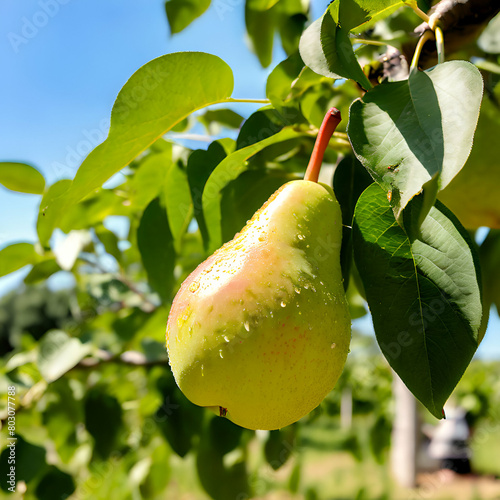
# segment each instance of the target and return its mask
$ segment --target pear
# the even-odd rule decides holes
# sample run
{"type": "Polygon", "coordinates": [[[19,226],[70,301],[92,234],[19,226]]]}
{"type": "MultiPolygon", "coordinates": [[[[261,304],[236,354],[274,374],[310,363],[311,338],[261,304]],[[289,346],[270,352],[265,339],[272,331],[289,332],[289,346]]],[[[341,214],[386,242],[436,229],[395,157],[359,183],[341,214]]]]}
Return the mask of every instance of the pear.
{"type": "Polygon", "coordinates": [[[484,95],[471,153],[463,168],[444,190],[439,193],[438,197],[460,220],[464,227],[474,230],[482,226],[500,229],[500,164],[497,139],[500,131],[500,122],[498,108],[495,103],[500,97],[500,84],[495,88],[494,100],[486,94],[484,95]]]}
{"type": "MultiPolygon", "coordinates": [[[[349,348],[351,326],[340,267],[340,254],[342,223],[340,208],[331,187],[309,180],[293,180],[279,188],[239,233],[204,262],[185,280],[174,300],[167,324],[167,346],[171,368],[178,386],[188,399],[197,405],[208,407],[242,427],[269,430],[281,428],[295,422],[313,410],[334,387],[343,369],[349,348]]],[[[316,179],[326,145],[333,131],[325,133],[325,123],[341,119],[336,111],[325,119],[313,155],[306,179],[316,179]]]]}

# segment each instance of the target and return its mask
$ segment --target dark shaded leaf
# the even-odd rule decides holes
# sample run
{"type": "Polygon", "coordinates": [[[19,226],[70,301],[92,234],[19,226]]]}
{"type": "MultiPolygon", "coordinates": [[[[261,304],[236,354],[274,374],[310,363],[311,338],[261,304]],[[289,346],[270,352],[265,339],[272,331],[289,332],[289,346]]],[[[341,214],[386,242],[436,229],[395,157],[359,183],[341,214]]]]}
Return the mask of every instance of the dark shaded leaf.
{"type": "Polygon", "coordinates": [[[171,447],[176,454],[183,457],[192,449],[196,436],[200,433],[203,417],[203,410],[190,402],[177,387],[171,375],[166,375],[159,378],[157,382],[157,386],[159,391],[163,397],[162,405],[158,408],[154,417],[155,421],[171,447]]]}
{"type": "Polygon", "coordinates": [[[87,393],[84,403],[84,420],[87,431],[91,434],[94,439],[94,452],[102,459],[107,459],[111,453],[118,446],[119,437],[123,424],[123,412],[119,401],[114,397],[107,393],[106,389],[102,387],[93,387],[87,393]]]}
{"type": "Polygon", "coordinates": [[[15,435],[15,441],[10,440],[5,444],[10,445],[14,443],[11,447],[4,448],[0,455],[0,473],[3,479],[0,483],[0,487],[3,491],[7,491],[10,486],[7,475],[10,471],[11,466],[8,462],[12,447],[14,448],[15,468],[15,479],[14,483],[21,481],[28,483],[48,466],[45,459],[46,453],[45,448],[29,443],[21,435],[15,435]]]}
{"type": "Polygon", "coordinates": [[[205,245],[208,246],[208,232],[203,212],[202,197],[206,182],[215,168],[233,149],[230,145],[227,139],[220,141],[215,141],[208,147],[207,151],[201,150],[197,150],[192,153],[189,158],[187,168],[187,173],[193,206],[193,211],[205,245]]]}
{"type": "Polygon", "coordinates": [[[276,27],[276,13],[275,9],[267,10],[257,10],[252,7],[252,0],[247,0],[245,6],[245,20],[247,32],[251,43],[252,49],[258,57],[261,65],[265,68],[269,66],[272,62],[274,35],[276,27]]]}
{"type": "Polygon", "coordinates": [[[356,204],[361,193],[373,182],[371,177],[366,170],[354,155],[348,155],[338,164],[334,174],[333,183],[333,187],[335,195],[341,207],[343,228],[342,232],[341,263],[342,273],[344,280],[344,290],[348,289],[351,271],[352,255],[352,221],[356,204]]]}
{"type": "Polygon", "coordinates": [[[444,404],[464,372],[478,346],[478,334],[482,313],[479,271],[476,254],[469,236],[451,212],[438,202],[421,225],[419,233],[413,228],[403,229],[397,224],[384,190],[374,183],[360,197],[356,206],[353,229],[353,242],[356,265],[362,280],[371,312],[378,342],[385,357],[410,390],[429,410],[436,418],[442,418],[444,404]],[[413,238],[407,235],[408,229],[413,238]]]}
{"type": "Polygon", "coordinates": [[[37,499],[42,500],[67,499],[75,490],[76,486],[72,476],[64,472],[53,466],[51,466],[46,474],[42,478],[38,484],[35,491],[37,499]]]}
{"type": "Polygon", "coordinates": [[[287,127],[283,129],[279,132],[253,145],[238,150],[226,157],[213,171],[205,185],[202,198],[203,210],[209,236],[209,250],[213,251],[222,245],[221,213],[221,208],[222,190],[226,186],[243,172],[247,169],[247,160],[267,146],[298,137],[301,133],[287,127]]]}
{"type": "Polygon", "coordinates": [[[283,429],[270,431],[268,438],[264,446],[264,451],[266,460],[273,470],[277,470],[283,466],[296,451],[296,441],[297,425],[291,425],[283,429]]]}
{"type": "Polygon", "coordinates": [[[143,264],[148,276],[148,280],[151,286],[160,296],[165,301],[170,300],[170,296],[174,282],[173,272],[175,265],[175,254],[173,238],[171,233],[165,208],[161,206],[159,199],[155,199],[148,206],[144,212],[139,226],[137,232],[137,243],[141,256],[143,264]]]}

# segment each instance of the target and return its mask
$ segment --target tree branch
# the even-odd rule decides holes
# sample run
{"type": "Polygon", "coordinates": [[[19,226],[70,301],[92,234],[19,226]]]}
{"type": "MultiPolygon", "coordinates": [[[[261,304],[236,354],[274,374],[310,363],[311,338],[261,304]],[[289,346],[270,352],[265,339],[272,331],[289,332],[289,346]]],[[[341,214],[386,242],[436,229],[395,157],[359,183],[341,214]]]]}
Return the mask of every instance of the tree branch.
{"type": "MultiPolygon", "coordinates": [[[[476,40],[491,19],[500,12],[500,2],[491,0],[442,0],[429,11],[430,17],[438,21],[444,35],[446,53],[450,54],[468,46],[476,40]]],[[[380,79],[402,80],[408,77],[409,63],[412,59],[418,40],[425,31],[431,30],[429,24],[425,22],[414,29],[414,40],[403,45],[402,53],[395,48],[389,47],[386,53],[380,58],[381,66],[372,71],[368,78],[374,83],[378,83],[380,79]]],[[[431,67],[437,63],[437,57],[436,44],[434,40],[429,40],[424,44],[419,60],[419,68],[424,69],[431,67]]]]}
{"type": "Polygon", "coordinates": [[[160,365],[168,365],[168,357],[158,359],[150,360],[142,353],[137,351],[126,351],[118,355],[115,355],[107,351],[100,350],[97,356],[82,359],[73,369],[84,368],[82,369],[94,368],[106,363],[115,363],[136,366],[144,366],[146,367],[160,365]]]}
{"type": "MultiPolygon", "coordinates": [[[[446,53],[453,53],[469,45],[475,41],[491,19],[500,12],[500,2],[489,0],[442,0],[429,11],[430,16],[437,19],[443,31],[446,49],[446,53]]],[[[435,41],[429,41],[424,46],[419,60],[420,66],[424,69],[437,64],[437,55],[435,41]]],[[[412,42],[403,47],[403,52],[408,61],[413,53],[416,43],[412,42]]],[[[429,25],[425,22],[415,28],[414,33],[419,36],[430,29],[429,25]]]]}

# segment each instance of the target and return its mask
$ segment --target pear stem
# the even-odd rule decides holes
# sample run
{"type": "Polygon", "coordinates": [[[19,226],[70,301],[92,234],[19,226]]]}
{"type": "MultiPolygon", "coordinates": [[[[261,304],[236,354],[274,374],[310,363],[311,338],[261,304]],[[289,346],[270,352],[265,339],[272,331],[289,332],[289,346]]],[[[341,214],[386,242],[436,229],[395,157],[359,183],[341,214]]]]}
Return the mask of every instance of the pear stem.
{"type": "Polygon", "coordinates": [[[304,178],[306,180],[314,182],[318,182],[318,179],[325,151],[332,136],[341,119],[341,115],[339,110],[335,108],[331,108],[327,113],[320,128],[304,178]]]}

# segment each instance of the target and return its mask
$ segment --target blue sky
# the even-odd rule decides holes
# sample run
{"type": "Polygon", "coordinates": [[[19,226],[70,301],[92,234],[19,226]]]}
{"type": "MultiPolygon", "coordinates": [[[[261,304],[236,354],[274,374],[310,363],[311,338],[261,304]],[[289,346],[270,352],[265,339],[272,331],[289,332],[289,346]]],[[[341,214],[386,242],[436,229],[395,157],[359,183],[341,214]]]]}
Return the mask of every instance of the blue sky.
{"type": "MultiPolygon", "coordinates": [[[[272,67],[285,57],[277,43],[273,64],[266,71],[261,68],[255,56],[251,54],[243,37],[243,0],[214,0],[208,12],[183,32],[171,38],[166,19],[163,0],[22,0],[2,0],[0,10],[0,160],[23,161],[34,165],[42,171],[49,185],[59,179],[74,177],[78,163],[63,168],[82,142],[91,137],[104,139],[112,105],[118,92],[134,71],[152,59],[166,53],[189,50],[203,51],[218,55],[232,67],[235,79],[234,98],[265,98],[265,81],[272,67]]],[[[12,193],[0,187],[0,249],[13,241],[36,241],[35,225],[39,196],[12,193]]],[[[487,357],[500,357],[500,342],[498,338],[500,323],[496,314],[480,351],[487,357]]],[[[28,270],[22,270],[0,280],[0,294],[17,287],[28,270]]],[[[320,16],[328,2],[323,0],[312,0],[313,18],[320,16]]],[[[239,111],[247,115],[255,108],[239,106],[239,111]]]]}

